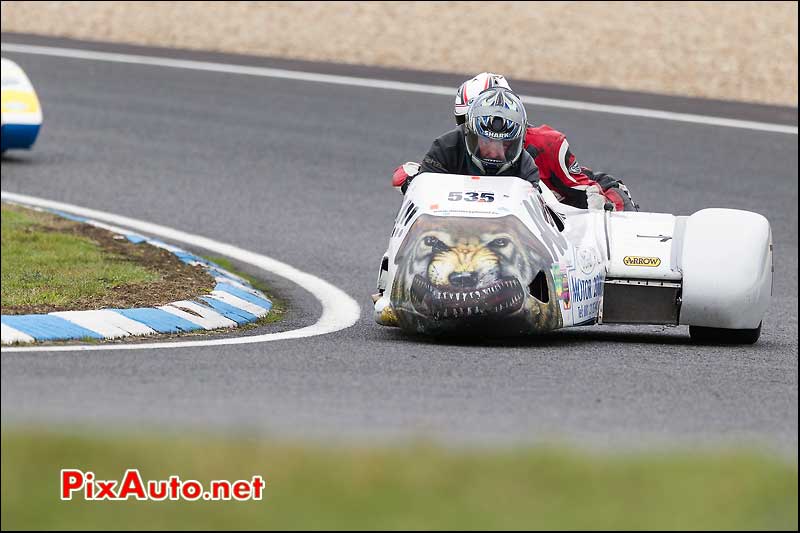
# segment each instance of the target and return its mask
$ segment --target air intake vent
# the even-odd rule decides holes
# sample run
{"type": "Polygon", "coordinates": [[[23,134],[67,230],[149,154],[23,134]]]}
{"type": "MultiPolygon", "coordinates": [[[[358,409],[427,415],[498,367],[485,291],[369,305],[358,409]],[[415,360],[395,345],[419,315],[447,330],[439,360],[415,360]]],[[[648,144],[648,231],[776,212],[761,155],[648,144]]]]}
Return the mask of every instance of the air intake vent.
{"type": "Polygon", "coordinates": [[[543,303],[549,303],[549,293],[546,276],[544,271],[540,271],[529,286],[530,294],[535,298],[543,303]]]}
{"type": "Polygon", "coordinates": [[[412,208],[406,217],[403,226],[407,226],[410,221],[416,213],[418,209],[417,208],[412,202],[409,207],[412,208]]]}

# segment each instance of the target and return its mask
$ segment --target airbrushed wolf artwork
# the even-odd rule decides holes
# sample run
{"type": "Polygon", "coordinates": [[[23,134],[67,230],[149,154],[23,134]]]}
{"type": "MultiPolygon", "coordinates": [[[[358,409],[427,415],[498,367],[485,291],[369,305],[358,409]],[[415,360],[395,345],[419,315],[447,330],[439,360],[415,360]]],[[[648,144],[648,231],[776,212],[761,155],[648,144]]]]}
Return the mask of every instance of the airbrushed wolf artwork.
{"type": "Polygon", "coordinates": [[[558,303],[548,295],[555,294],[555,285],[550,267],[556,260],[552,253],[536,240],[518,219],[508,216],[486,220],[463,217],[439,218],[424,214],[416,222],[404,240],[395,257],[398,268],[391,296],[392,306],[399,322],[405,329],[430,332],[467,327],[476,328],[490,328],[496,332],[519,333],[530,330],[546,331],[562,327],[562,321],[558,303]]]}
{"type": "Polygon", "coordinates": [[[606,323],[688,325],[694,341],[723,343],[756,343],[772,292],[772,237],[769,222],[760,214],[734,209],[703,209],[687,217],[660,213],[592,211],[561,204],[541,182],[536,185],[515,177],[421,174],[410,184],[395,221],[387,251],[382,258],[374,304],[374,318],[380,325],[399,327],[411,333],[503,335],[538,334],[564,327],[606,323]]]}

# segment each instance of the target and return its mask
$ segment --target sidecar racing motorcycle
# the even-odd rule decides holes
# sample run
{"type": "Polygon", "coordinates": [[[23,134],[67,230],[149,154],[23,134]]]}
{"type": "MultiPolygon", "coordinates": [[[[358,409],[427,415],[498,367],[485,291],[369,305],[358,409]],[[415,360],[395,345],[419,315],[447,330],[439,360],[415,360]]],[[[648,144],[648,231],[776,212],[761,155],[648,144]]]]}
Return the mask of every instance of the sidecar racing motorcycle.
{"type": "Polygon", "coordinates": [[[753,212],[730,209],[703,209],[689,216],[640,212],[589,211],[561,204],[542,182],[536,185],[515,177],[420,174],[410,185],[395,221],[388,248],[380,264],[377,294],[373,296],[375,321],[383,326],[397,326],[408,332],[435,335],[457,334],[506,335],[539,334],[566,327],[606,324],[688,325],[692,340],[706,343],[755,343],[760,336],[762,321],[771,297],[773,269],[771,227],[766,218],[753,212]]]}

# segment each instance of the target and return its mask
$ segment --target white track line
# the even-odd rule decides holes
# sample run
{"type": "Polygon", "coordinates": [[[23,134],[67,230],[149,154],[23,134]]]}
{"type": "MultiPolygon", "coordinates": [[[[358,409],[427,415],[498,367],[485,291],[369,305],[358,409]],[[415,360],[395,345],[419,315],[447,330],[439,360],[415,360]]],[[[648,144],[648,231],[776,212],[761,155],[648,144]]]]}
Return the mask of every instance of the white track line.
{"type": "MultiPolygon", "coordinates": [[[[286,79],[430,94],[454,96],[455,89],[450,87],[400,82],[357,77],[331,75],[289,70],[200,61],[171,59],[160,57],[91,51],[78,49],[5,43],[1,43],[2,51],[71,58],[166,67],[173,68],[286,79]]],[[[521,96],[523,102],[533,105],[621,115],[670,121],[798,135],[798,126],[740,120],[695,114],[668,112],[660,110],[622,106],[608,105],[586,102],[530,96],[521,96]]]]}
{"type": "Polygon", "coordinates": [[[357,302],[342,290],[319,278],[274,259],[224,243],[163,226],[113,214],[35,197],[2,191],[2,199],[35,206],[54,209],[137,230],[147,234],[205,249],[256,267],[286,279],[300,286],[316,297],[322,305],[322,315],[315,324],[302,328],[284,332],[233,338],[135,344],[119,344],[64,346],[2,347],[2,352],[32,352],[36,351],[53,352],[59,351],[132,350],[177,348],[247,344],[309,337],[338,331],[354,325],[360,317],[360,308],[357,302]]]}

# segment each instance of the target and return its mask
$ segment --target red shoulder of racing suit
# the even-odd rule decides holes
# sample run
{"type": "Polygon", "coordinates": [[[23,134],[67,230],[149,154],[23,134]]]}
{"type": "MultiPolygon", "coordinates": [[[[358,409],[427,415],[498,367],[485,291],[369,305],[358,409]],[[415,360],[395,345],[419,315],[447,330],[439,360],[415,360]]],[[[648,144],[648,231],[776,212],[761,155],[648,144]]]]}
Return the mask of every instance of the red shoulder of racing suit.
{"type": "Polygon", "coordinates": [[[627,194],[620,191],[621,181],[602,173],[596,174],[590,168],[581,166],[571,151],[565,135],[547,125],[535,126],[527,126],[524,147],[534,159],[540,173],[540,178],[559,200],[569,205],[581,208],[587,208],[587,188],[597,186],[608,202],[614,204],[614,209],[618,211],[638,209],[627,194]]]}
{"type": "Polygon", "coordinates": [[[584,171],[571,151],[565,135],[547,125],[542,125],[537,127],[527,126],[524,144],[526,150],[533,156],[540,173],[540,178],[560,200],[577,207],[586,207],[586,195],[585,190],[592,185],[598,185],[584,171]]]}

